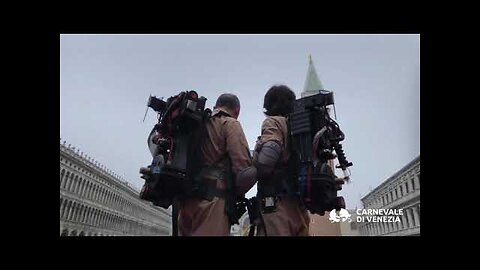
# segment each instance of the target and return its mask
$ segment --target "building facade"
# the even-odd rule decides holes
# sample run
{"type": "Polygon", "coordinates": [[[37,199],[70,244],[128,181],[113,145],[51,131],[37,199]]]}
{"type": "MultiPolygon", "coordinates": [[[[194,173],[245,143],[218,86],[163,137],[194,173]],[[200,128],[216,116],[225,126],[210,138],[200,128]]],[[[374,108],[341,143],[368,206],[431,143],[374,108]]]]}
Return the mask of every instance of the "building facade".
{"type": "Polygon", "coordinates": [[[403,215],[399,216],[400,222],[389,222],[381,223],[365,222],[360,225],[360,234],[372,236],[399,236],[420,235],[420,155],[377,187],[361,199],[365,209],[403,209],[403,215]]]}
{"type": "Polygon", "coordinates": [[[150,202],[139,200],[139,192],[112,172],[83,154],[75,151],[75,147],[65,146],[65,141],[60,146],[60,236],[124,236],[171,235],[171,211],[153,206],[150,202]]]}

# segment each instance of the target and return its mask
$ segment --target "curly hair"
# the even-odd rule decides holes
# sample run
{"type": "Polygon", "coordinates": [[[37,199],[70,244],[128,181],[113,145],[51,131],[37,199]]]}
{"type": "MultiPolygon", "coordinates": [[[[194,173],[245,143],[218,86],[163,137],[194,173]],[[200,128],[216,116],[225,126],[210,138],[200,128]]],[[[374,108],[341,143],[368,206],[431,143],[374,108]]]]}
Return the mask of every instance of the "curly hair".
{"type": "Polygon", "coordinates": [[[265,95],[264,99],[264,103],[263,107],[267,110],[263,113],[268,116],[285,116],[292,112],[293,112],[293,108],[294,102],[296,98],[295,94],[290,88],[285,85],[274,85],[269,89],[265,95]]]}

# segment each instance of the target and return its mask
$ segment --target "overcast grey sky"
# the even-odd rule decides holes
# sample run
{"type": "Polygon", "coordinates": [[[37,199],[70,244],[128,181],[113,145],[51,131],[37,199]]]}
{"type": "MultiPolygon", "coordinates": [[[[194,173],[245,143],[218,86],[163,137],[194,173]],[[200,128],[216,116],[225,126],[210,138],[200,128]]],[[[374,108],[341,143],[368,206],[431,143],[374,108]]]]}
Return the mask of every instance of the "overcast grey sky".
{"type": "MultiPolygon", "coordinates": [[[[420,35],[61,35],[60,66],[60,137],[124,177],[139,190],[144,182],[138,175],[139,168],[151,163],[151,156],[146,144],[146,138],[156,120],[156,114],[150,109],[144,123],[142,122],[149,94],[168,97],[184,90],[193,90],[208,98],[207,107],[212,108],[218,96],[226,92],[237,94],[241,102],[240,121],[244,129],[250,148],[254,147],[263,119],[263,96],[272,84],[285,84],[294,90],[298,98],[303,89],[308,66],[308,55],[311,54],[319,77],[326,89],[335,92],[337,121],[347,137],[343,143],[346,156],[355,165],[351,167],[352,181],[339,193],[346,198],[347,208],[362,207],[359,196],[363,196],[420,154],[420,35]]],[[[251,190],[246,197],[254,196],[255,191],[251,190]]]]}

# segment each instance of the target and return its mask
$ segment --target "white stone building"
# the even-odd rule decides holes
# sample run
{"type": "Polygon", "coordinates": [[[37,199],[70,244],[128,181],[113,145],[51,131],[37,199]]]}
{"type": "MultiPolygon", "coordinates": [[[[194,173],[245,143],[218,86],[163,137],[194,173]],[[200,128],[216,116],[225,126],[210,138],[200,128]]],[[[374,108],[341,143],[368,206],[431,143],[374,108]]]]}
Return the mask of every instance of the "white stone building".
{"type": "Polygon", "coordinates": [[[139,199],[139,192],[109,170],[81,153],[73,147],[65,146],[65,141],[60,146],[60,236],[123,236],[146,235],[171,235],[171,211],[156,207],[149,202],[139,199]]]}
{"type": "Polygon", "coordinates": [[[372,236],[397,236],[420,235],[420,155],[377,187],[361,199],[365,209],[403,209],[403,215],[400,216],[400,222],[391,222],[379,223],[367,222],[360,224],[360,234],[372,236]]]}

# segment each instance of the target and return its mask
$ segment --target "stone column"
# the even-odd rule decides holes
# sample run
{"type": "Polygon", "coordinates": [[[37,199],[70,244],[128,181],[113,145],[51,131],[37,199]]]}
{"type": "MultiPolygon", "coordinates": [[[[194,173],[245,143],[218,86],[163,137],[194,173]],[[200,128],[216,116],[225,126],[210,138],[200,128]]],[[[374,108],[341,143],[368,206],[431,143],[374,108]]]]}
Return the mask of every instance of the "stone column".
{"type": "Polygon", "coordinates": [[[85,210],[83,221],[83,223],[87,223],[88,218],[89,210],[87,207],[85,210]]]}
{"type": "Polygon", "coordinates": [[[81,207],[82,206],[78,205],[76,217],[76,222],[80,222],[81,212],[81,207]]]}
{"type": "Polygon", "coordinates": [[[73,209],[73,204],[70,204],[67,210],[66,220],[67,218],[67,220],[71,220],[71,217],[73,209]]]}
{"type": "Polygon", "coordinates": [[[64,210],[65,206],[65,202],[64,200],[60,206],[60,218],[62,218],[62,214],[64,210]]]}
{"type": "Polygon", "coordinates": [[[420,189],[420,185],[419,178],[417,174],[414,175],[415,190],[420,189]]]}
{"type": "Polygon", "coordinates": [[[408,221],[408,228],[409,228],[413,227],[413,223],[410,211],[410,208],[406,209],[405,209],[407,221],[408,221]]]}
{"type": "Polygon", "coordinates": [[[98,225],[98,213],[95,209],[93,219],[93,226],[97,227],[98,225]]]}
{"type": "Polygon", "coordinates": [[[86,221],[88,213],[88,208],[86,207],[85,206],[84,211],[82,217],[82,218],[81,222],[84,223],[86,223],[86,221]]]}
{"type": "Polygon", "coordinates": [[[402,181],[401,185],[403,190],[403,196],[406,196],[408,193],[406,187],[405,181],[402,181]]]}
{"type": "Polygon", "coordinates": [[[78,222],[80,223],[82,218],[83,208],[82,206],[79,206],[77,218],[77,222],[78,222]]]}
{"type": "Polygon", "coordinates": [[[71,188],[71,192],[74,193],[75,193],[75,192],[77,185],[78,181],[78,177],[75,177],[73,180],[73,184],[71,188]]]}
{"type": "Polygon", "coordinates": [[[416,226],[420,226],[420,218],[418,213],[417,206],[415,206],[412,208],[414,219],[415,217],[415,224],[416,226]]]}
{"type": "Polygon", "coordinates": [[[81,197],[85,197],[85,193],[87,186],[88,182],[86,181],[85,181],[82,186],[82,189],[80,195],[81,197]]]}
{"type": "Polygon", "coordinates": [[[66,175],[66,182],[64,188],[66,190],[68,190],[69,186],[71,182],[71,175],[70,173],[67,177],[66,175]]]}
{"type": "Polygon", "coordinates": [[[71,207],[73,208],[72,213],[71,219],[74,223],[75,221],[77,209],[77,205],[73,206],[75,207],[71,207]]]}
{"type": "Polygon", "coordinates": [[[61,217],[65,219],[67,218],[68,210],[68,201],[66,201],[64,205],[64,210],[63,208],[61,217]]]}
{"type": "Polygon", "coordinates": [[[85,207],[82,221],[83,223],[87,223],[88,211],[88,207],[85,207]]]}
{"type": "Polygon", "coordinates": [[[88,193],[88,198],[91,200],[93,200],[93,197],[94,187],[93,183],[92,183],[89,188],[88,193]]]}
{"type": "Polygon", "coordinates": [[[92,208],[91,219],[91,225],[94,226],[95,226],[95,219],[96,215],[95,208],[92,208]]]}

